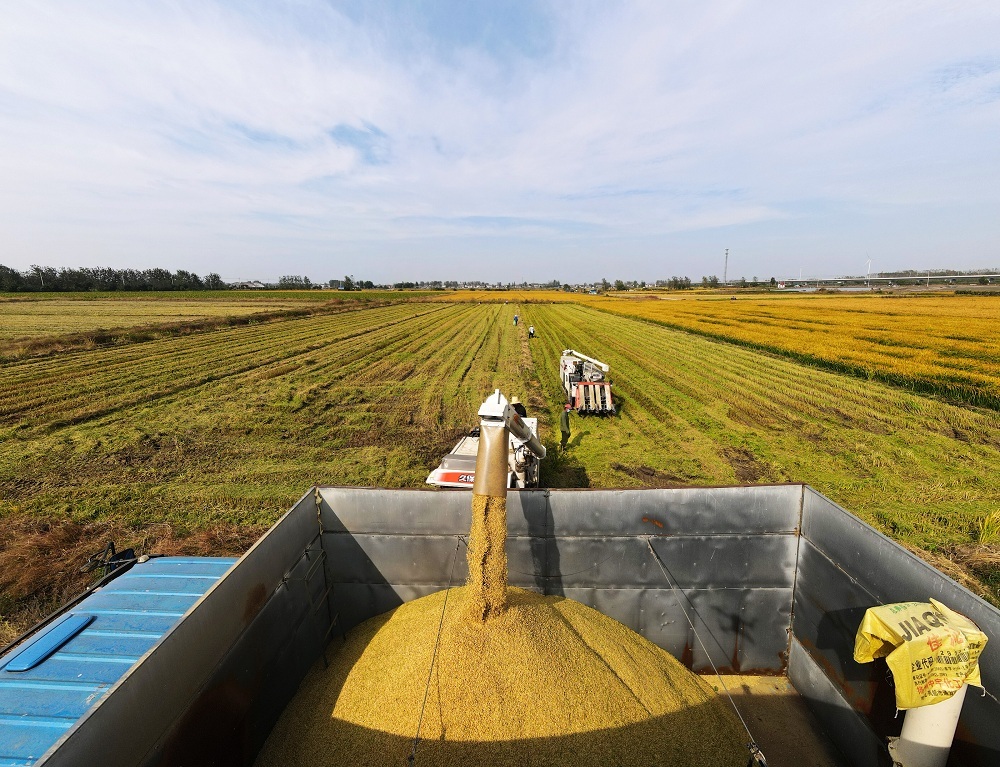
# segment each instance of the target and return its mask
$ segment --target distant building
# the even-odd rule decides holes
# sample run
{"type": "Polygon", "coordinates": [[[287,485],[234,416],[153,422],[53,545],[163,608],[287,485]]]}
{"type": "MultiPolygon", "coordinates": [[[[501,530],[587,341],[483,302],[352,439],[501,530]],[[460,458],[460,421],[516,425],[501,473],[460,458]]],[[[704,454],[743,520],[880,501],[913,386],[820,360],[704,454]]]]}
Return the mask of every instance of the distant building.
{"type": "Polygon", "coordinates": [[[267,285],[259,281],[244,281],[232,283],[231,287],[234,289],[245,290],[253,290],[266,289],[267,285]]]}

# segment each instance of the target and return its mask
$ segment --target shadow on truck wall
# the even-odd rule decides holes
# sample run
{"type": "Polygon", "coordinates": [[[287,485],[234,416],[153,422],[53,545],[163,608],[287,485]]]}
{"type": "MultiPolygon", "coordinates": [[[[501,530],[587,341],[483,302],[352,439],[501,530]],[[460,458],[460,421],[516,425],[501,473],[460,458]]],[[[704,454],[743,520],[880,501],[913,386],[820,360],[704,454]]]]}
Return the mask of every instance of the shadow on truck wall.
{"type": "Polygon", "coordinates": [[[333,583],[327,554],[320,554],[319,537],[308,547],[301,558],[288,564],[286,577],[269,596],[262,585],[250,592],[248,604],[242,610],[248,625],[223,662],[159,748],[143,764],[147,767],[243,767],[253,763],[273,724],[311,666],[323,663],[340,648],[340,635],[373,614],[395,608],[403,603],[352,535],[337,536],[337,553],[357,566],[357,578],[365,583],[333,583]],[[333,598],[334,607],[327,602],[325,594],[332,585],[332,595],[344,589],[353,591],[352,599],[333,598]]]}
{"type": "Polygon", "coordinates": [[[522,504],[522,514],[527,526],[533,574],[535,585],[542,594],[564,597],[565,593],[563,587],[558,544],[554,532],[554,524],[550,498],[546,492],[544,505],[522,504]]]}
{"type": "Polygon", "coordinates": [[[844,609],[827,611],[818,624],[815,645],[818,652],[814,654],[814,658],[832,678],[840,677],[842,693],[855,709],[866,715],[873,730],[883,739],[898,736],[902,728],[903,716],[896,708],[894,685],[886,661],[880,658],[874,662],[862,664],[855,661],[853,655],[853,646],[848,639],[855,634],[865,615],[866,607],[855,607],[844,609]],[[830,655],[836,658],[835,664],[828,659],[830,655]]]}

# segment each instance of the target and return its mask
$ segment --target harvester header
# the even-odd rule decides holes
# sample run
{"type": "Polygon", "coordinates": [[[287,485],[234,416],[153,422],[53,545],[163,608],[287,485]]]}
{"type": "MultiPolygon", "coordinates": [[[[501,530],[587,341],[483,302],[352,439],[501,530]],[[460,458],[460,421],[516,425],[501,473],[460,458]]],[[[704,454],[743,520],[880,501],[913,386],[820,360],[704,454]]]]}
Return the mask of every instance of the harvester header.
{"type": "Polygon", "coordinates": [[[609,365],[572,349],[564,349],[560,358],[560,375],[569,405],[579,414],[613,415],[616,411],[611,392],[612,384],[605,379],[610,370],[609,365]]]}

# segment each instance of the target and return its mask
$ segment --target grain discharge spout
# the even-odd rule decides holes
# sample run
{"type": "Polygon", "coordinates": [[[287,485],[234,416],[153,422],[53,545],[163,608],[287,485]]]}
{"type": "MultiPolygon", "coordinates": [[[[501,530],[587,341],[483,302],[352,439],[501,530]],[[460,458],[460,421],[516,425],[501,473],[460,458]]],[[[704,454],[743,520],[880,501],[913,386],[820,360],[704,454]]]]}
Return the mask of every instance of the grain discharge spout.
{"type": "Polygon", "coordinates": [[[526,441],[524,446],[540,459],[545,457],[545,448],[497,389],[481,406],[479,413],[481,419],[479,445],[473,489],[472,520],[467,556],[469,569],[469,604],[470,617],[484,621],[503,612],[507,604],[507,562],[505,549],[506,531],[506,502],[508,479],[508,454],[509,432],[526,441]]]}

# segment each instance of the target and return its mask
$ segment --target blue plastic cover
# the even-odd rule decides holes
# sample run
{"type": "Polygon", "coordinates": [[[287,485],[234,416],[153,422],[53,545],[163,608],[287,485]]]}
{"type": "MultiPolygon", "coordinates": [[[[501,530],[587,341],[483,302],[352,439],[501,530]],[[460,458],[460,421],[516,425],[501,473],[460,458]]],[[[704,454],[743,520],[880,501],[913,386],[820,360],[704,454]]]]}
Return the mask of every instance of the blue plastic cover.
{"type": "Polygon", "coordinates": [[[44,628],[38,635],[0,659],[0,767],[27,767],[33,764],[150,649],[163,638],[195,602],[213,586],[237,560],[232,558],[169,557],[152,559],[133,568],[79,603],[71,614],[44,628]]]}

